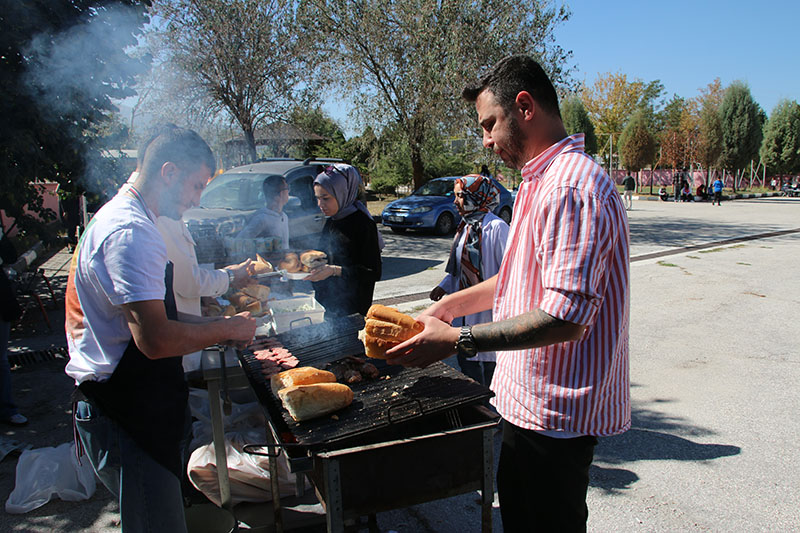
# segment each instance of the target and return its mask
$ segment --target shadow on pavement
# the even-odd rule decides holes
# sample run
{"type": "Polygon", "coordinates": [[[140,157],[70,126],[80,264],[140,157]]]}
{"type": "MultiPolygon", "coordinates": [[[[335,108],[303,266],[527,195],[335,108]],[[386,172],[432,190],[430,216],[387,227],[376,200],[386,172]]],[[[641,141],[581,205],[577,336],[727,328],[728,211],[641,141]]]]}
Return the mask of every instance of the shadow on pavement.
{"type": "Polygon", "coordinates": [[[632,414],[632,428],[623,434],[610,437],[601,438],[595,450],[595,461],[590,471],[590,485],[611,492],[629,488],[640,478],[634,471],[617,468],[609,468],[597,464],[618,465],[637,461],[660,460],[685,461],[706,461],[739,454],[742,450],[738,446],[722,444],[705,444],[696,442],[673,433],[695,436],[709,436],[715,433],[710,430],[692,425],[684,419],[665,415],[655,410],[634,407],[632,414]]]}
{"type": "Polygon", "coordinates": [[[629,220],[631,242],[640,245],[656,245],[670,248],[680,247],[703,242],[710,242],[749,235],[771,232],[787,228],[774,225],[758,224],[751,221],[744,221],[735,224],[723,222],[709,224],[707,220],[684,219],[680,220],[664,217],[655,227],[652,220],[641,221],[629,220]]]}
{"type": "Polygon", "coordinates": [[[381,281],[396,279],[415,274],[439,265],[441,261],[426,259],[417,259],[401,257],[390,257],[383,257],[383,274],[381,281]]]}

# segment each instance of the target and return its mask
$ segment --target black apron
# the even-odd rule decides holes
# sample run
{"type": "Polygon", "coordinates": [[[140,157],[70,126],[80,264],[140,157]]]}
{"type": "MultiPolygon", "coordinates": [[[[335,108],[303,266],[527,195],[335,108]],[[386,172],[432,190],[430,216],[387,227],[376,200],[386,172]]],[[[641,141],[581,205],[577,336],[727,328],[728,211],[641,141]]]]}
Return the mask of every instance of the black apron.
{"type": "MultiPolygon", "coordinates": [[[[144,450],[163,466],[180,477],[182,469],[181,442],[184,438],[187,425],[188,387],[185,381],[181,357],[171,357],[154,360],[148,358],[139,350],[132,338],[111,377],[104,382],[86,381],[79,385],[78,390],[88,401],[113,420],[144,450]]],[[[173,266],[171,262],[167,265],[165,278],[166,286],[165,305],[167,317],[172,320],[177,320],[177,310],[172,288],[173,266]]]]}

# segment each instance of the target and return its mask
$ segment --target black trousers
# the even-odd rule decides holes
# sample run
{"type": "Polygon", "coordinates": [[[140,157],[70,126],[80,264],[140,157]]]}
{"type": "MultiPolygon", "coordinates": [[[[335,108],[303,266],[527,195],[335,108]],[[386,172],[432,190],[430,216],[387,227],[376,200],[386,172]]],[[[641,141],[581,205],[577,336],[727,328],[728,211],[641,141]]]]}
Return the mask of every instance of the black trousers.
{"type": "Polygon", "coordinates": [[[589,480],[589,470],[597,441],[592,435],[570,439],[559,439],[543,436],[539,432],[523,429],[503,420],[503,439],[497,475],[497,482],[501,516],[505,533],[544,531],[573,532],[586,531],[587,512],[586,497],[589,480]]]}

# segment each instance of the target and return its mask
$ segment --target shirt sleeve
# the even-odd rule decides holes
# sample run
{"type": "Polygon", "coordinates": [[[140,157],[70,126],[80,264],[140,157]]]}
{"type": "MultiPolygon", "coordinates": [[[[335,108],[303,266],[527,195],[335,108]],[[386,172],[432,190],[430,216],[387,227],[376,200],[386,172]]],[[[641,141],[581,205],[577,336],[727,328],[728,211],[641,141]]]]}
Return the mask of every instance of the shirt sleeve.
{"type": "Polygon", "coordinates": [[[164,242],[155,227],[149,228],[136,226],[116,231],[108,236],[91,262],[91,269],[105,294],[113,305],[120,305],[139,301],[156,300],[164,300],[166,294],[165,275],[167,256],[164,242]]]}
{"type": "Polygon", "coordinates": [[[577,324],[588,325],[594,321],[602,301],[603,288],[607,278],[607,262],[617,230],[610,222],[611,218],[606,211],[607,207],[603,201],[590,194],[582,193],[571,187],[557,188],[546,200],[542,210],[542,216],[537,222],[537,237],[541,242],[538,259],[542,269],[542,285],[544,292],[540,307],[545,312],[558,319],[577,324]]]}

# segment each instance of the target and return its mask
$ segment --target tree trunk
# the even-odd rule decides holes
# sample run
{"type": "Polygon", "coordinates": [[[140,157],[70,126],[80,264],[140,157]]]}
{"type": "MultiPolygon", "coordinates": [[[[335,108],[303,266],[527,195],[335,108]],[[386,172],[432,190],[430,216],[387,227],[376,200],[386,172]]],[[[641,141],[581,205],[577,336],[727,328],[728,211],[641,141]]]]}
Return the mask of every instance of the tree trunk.
{"type": "Polygon", "coordinates": [[[251,130],[244,130],[244,135],[250,163],[254,163],[257,159],[257,155],[255,141],[254,132],[251,130]]]}
{"type": "Polygon", "coordinates": [[[412,143],[410,147],[410,154],[412,167],[413,185],[414,190],[422,186],[424,182],[424,168],[420,146],[412,143]]]}

